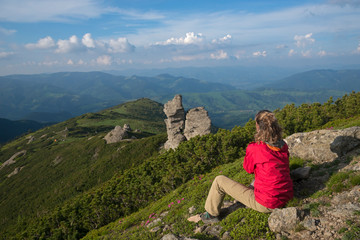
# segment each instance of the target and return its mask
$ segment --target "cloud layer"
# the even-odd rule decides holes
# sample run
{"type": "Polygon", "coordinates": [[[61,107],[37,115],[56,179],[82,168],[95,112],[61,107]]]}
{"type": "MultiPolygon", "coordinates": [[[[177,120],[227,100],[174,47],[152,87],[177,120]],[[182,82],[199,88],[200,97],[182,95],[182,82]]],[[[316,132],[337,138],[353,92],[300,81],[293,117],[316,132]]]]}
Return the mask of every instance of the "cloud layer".
{"type": "Polygon", "coordinates": [[[257,9],[246,10],[241,4],[235,1],[233,8],[204,10],[190,8],[177,11],[152,8],[148,8],[150,3],[143,1],[144,7],[135,7],[134,3],[125,3],[117,5],[107,5],[107,1],[83,0],[76,1],[36,0],[19,0],[7,1],[1,0],[0,15],[0,74],[22,69],[20,66],[39,66],[76,68],[81,66],[85,69],[128,67],[170,67],[182,63],[190,65],[243,64],[261,64],[290,63],[297,64],[303,58],[305,62],[311,59],[323,62],[339,57],[343,59],[348,56],[349,62],[360,55],[360,3],[355,0],[328,0],[320,4],[309,1],[304,3],[290,4],[285,7],[275,7],[269,10],[257,9]]]}

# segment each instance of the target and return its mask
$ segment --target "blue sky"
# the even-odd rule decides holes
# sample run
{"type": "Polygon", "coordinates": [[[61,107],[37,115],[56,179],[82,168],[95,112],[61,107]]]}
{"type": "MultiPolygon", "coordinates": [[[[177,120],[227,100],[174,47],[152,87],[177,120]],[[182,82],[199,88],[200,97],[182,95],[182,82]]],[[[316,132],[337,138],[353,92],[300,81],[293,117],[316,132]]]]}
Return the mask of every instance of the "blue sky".
{"type": "Polygon", "coordinates": [[[156,0],[149,1],[139,0],[126,1],[106,0],[0,0],[0,75],[20,73],[33,73],[67,71],[120,70],[131,68],[159,68],[193,66],[269,66],[329,68],[335,66],[350,67],[360,64],[360,0],[321,0],[306,1],[278,0],[274,1],[264,0],[257,1],[227,0],[191,0],[174,1],[156,0]]]}

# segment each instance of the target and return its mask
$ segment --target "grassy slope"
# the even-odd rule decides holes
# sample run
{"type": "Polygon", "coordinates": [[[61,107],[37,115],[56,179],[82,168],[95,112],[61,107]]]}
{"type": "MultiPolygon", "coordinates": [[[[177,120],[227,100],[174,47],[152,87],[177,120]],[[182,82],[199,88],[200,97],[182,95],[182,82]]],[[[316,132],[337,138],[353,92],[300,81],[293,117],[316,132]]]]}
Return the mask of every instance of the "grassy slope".
{"type": "Polygon", "coordinates": [[[125,104],[97,113],[90,113],[53,126],[48,127],[18,139],[2,147],[0,153],[0,161],[4,162],[17,152],[27,150],[25,155],[17,158],[15,163],[0,170],[0,208],[1,224],[0,231],[4,229],[17,221],[18,216],[26,217],[40,215],[69,199],[80,194],[85,191],[110,179],[113,175],[133,166],[152,156],[158,155],[158,151],[161,144],[166,141],[166,134],[158,134],[165,131],[165,126],[163,120],[162,105],[147,99],[141,99],[136,101],[125,104]],[[137,138],[148,137],[143,139],[122,142],[108,145],[103,139],[106,133],[116,125],[123,125],[125,122],[133,128],[141,129],[142,133],[133,133],[137,138]],[[20,172],[12,177],[7,176],[13,172],[15,168],[22,168],[20,172]],[[28,144],[30,135],[34,137],[33,141],[28,144]]]}

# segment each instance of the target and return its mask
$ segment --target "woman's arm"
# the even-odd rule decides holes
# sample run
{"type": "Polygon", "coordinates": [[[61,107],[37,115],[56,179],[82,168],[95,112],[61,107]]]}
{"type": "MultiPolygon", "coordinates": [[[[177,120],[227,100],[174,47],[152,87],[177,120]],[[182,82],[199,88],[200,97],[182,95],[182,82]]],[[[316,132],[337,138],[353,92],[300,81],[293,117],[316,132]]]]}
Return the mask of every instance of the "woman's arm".
{"type": "Polygon", "coordinates": [[[246,150],[246,154],[244,158],[243,166],[246,172],[253,174],[255,169],[255,166],[254,157],[252,144],[249,144],[246,150]]]}

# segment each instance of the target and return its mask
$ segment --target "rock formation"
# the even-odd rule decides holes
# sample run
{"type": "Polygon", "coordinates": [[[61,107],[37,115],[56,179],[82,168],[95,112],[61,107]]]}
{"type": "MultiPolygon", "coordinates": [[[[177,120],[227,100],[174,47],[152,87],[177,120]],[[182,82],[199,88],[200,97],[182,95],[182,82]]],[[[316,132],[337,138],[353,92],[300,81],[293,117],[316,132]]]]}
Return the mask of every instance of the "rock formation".
{"type": "Polygon", "coordinates": [[[130,126],[126,124],[125,123],[124,128],[121,128],[121,126],[117,126],[104,137],[105,141],[106,139],[107,144],[114,143],[118,142],[128,137],[128,129],[130,129],[130,126]]]}
{"type": "Polygon", "coordinates": [[[164,113],[166,114],[167,118],[168,119],[165,119],[166,128],[167,128],[168,139],[164,146],[165,149],[171,149],[169,148],[175,149],[180,143],[181,142],[185,140],[183,133],[184,128],[185,124],[185,113],[184,109],[182,105],[182,96],[180,95],[176,95],[173,100],[167,102],[164,106],[164,113]]]}
{"type": "Polygon", "coordinates": [[[208,116],[208,112],[203,107],[199,107],[189,110],[185,117],[185,112],[182,103],[182,95],[176,95],[173,100],[167,102],[164,106],[164,112],[168,118],[165,120],[167,131],[168,139],[164,146],[167,150],[171,148],[173,149],[177,148],[182,141],[191,139],[192,137],[200,135],[204,135],[210,133],[211,124],[211,120],[208,116]]]}
{"type": "Polygon", "coordinates": [[[304,159],[313,160],[313,163],[317,163],[330,162],[336,158],[344,155],[356,148],[360,146],[360,127],[353,127],[348,129],[338,130],[318,130],[310,132],[304,133],[297,133],[290,136],[285,139],[289,147],[289,151],[291,156],[295,156],[304,159]]]}
{"type": "Polygon", "coordinates": [[[197,107],[197,108],[190,109],[186,115],[185,126],[184,135],[186,138],[188,140],[198,135],[202,135],[209,134],[210,132],[211,125],[211,121],[208,115],[208,112],[203,108],[205,107],[197,107]]]}

